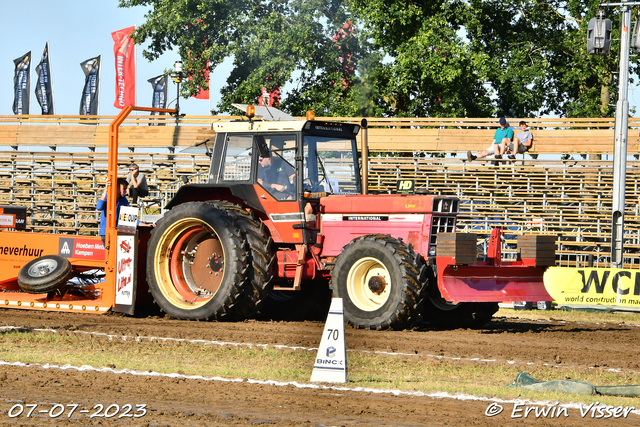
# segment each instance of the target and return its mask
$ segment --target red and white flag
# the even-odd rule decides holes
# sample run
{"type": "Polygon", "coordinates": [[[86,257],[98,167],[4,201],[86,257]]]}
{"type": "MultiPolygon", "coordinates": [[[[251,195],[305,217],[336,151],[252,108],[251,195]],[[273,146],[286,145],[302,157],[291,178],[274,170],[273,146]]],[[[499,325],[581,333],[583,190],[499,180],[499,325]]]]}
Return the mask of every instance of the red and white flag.
{"type": "Polygon", "coordinates": [[[121,109],[126,106],[134,106],[136,98],[135,95],[136,68],[135,61],[135,45],[131,36],[136,26],[132,26],[119,31],[111,32],[114,43],[114,49],[116,76],[116,87],[115,85],[116,96],[114,106],[121,109]]]}

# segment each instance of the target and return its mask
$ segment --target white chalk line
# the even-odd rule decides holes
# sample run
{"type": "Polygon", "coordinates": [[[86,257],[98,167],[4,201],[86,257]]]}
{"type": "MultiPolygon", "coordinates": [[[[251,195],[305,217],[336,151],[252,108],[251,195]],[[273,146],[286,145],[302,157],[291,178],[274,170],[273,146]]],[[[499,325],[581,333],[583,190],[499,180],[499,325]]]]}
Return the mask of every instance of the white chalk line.
{"type": "MultiPolygon", "coordinates": [[[[245,343],[216,341],[196,339],[195,340],[166,337],[158,337],[117,335],[88,331],[65,331],[79,334],[92,335],[101,337],[105,337],[110,340],[119,339],[123,341],[132,340],[138,342],[145,340],[152,342],[156,341],[173,342],[180,342],[192,344],[227,346],[236,347],[261,348],[265,349],[270,348],[281,350],[286,350],[315,352],[319,348],[309,348],[298,346],[292,346],[272,344],[265,344],[245,343]]],[[[446,356],[429,354],[404,353],[381,351],[376,351],[347,349],[347,352],[392,356],[398,356],[423,357],[441,360],[479,362],[486,363],[501,362],[495,359],[469,358],[446,356]]],[[[54,329],[47,329],[23,327],[11,326],[0,326],[0,330],[13,330],[17,332],[42,332],[59,333],[54,329]]],[[[545,367],[575,369],[572,366],[544,363],[539,364],[545,367]]],[[[617,368],[602,369],[606,372],[621,373],[625,372],[623,369],[617,368]]],[[[518,361],[504,360],[509,365],[515,365],[518,361]]],[[[522,361],[528,366],[536,366],[536,362],[528,362],[522,361]]],[[[636,371],[628,370],[627,373],[640,373],[636,371]]],[[[596,367],[588,367],[588,369],[599,369],[596,367]]]]}
{"type": "MultiPolygon", "coordinates": [[[[96,368],[89,365],[75,366],[67,364],[61,365],[15,362],[8,362],[0,360],[0,366],[27,367],[38,367],[44,369],[75,370],[79,372],[96,372],[151,377],[156,377],[191,380],[214,381],[233,383],[241,383],[265,385],[284,387],[291,386],[302,389],[311,389],[363,393],[386,394],[398,396],[446,398],[464,401],[473,401],[490,402],[500,404],[513,404],[564,407],[570,409],[579,409],[584,408],[585,404],[581,402],[560,403],[556,401],[545,401],[526,399],[503,399],[495,397],[489,398],[460,392],[454,393],[439,391],[433,392],[409,391],[394,389],[381,389],[364,387],[331,386],[293,381],[287,382],[271,380],[263,380],[236,378],[210,377],[199,375],[188,375],[173,373],[162,373],[148,370],[140,371],[123,368],[119,369],[106,367],[96,368]]],[[[635,409],[629,412],[640,416],[640,409],[635,409]]]]}

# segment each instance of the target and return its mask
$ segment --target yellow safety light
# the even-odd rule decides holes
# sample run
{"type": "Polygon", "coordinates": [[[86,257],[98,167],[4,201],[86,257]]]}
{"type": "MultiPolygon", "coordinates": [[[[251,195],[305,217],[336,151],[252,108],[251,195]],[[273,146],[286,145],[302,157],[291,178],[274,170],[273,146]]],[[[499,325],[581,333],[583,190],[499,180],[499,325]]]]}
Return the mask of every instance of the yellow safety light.
{"type": "Polygon", "coordinates": [[[315,119],[315,115],[313,111],[312,110],[308,110],[306,113],[306,119],[309,120],[313,120],[315,119]]]}
{"type": "Polygon", "coordinates": [[[252,105],[248,105],[246,109],[246,113],[247,117],[252,118],[255,116],[255,107],[252,105]]]}

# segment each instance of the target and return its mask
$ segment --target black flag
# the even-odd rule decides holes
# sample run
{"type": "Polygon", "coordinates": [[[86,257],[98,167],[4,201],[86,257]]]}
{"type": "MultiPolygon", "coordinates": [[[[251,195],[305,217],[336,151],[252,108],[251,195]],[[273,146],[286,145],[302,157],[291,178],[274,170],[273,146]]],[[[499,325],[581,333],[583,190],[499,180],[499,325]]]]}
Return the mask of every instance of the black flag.
{"type": "Polygon", "coordinates": [[[14,60],[15,67],[14,76],[14,93],[13,112],[17,115],[29,115],[30,87],[31,52],[30,52],[14,60]]]}
{"type": "Polygon", "coordinates": [[[84,61],[80,64],[85,75],[85,82],[82,94],[79,113],[81,115],[98,115],[99,99],[101,55],[84,61]]]}
{"type": "MultiPolygon", "coordinates": [[[[147,80],[152,86],[153,90],[152,105],[153,108],[166,108],[167,100],[167,89],[168,91],[167,76],[165,75],[161,75],[147,80]]],[[[151,112],[151,115],[157,115],[159,112],[151,112]]],[[[164,123],[160,123],[157,125],[164,125],[164,123]]],[[[163,115],[166,113],[161,113],[159,114],[163,115]]]]}
{"type": "Polygon", "coordinates": [[[49,45],[47,41],[41,60],[36,69],[36,73],[38,76],[35,92],[37,100],[41,107],[42,111],[42,115],[51,115],[55,114],[54,112],[53,91],[52,86],[50,62],[49,55],[49,45]]]}

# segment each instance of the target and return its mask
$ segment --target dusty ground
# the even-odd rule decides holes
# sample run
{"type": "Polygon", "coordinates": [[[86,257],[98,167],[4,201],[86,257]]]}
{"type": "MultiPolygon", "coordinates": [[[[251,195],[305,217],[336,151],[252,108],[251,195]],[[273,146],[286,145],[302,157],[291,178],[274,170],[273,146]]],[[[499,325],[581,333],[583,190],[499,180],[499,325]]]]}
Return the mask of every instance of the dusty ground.
{"type": "MultiPolygon", "coordinates": [[[[569,417],[511,419],[512,403],[501,403],[503,414],[488,418],[484,413],[491,402],[432,398],[421,396],[398,396],[331,389],[297,388],[291,385],[279,386],[261,384],[146,377],[121,374],[0,365],[0,425],[48,425],[53,423],[77,425],[151,425],[155,426],[258,425],[296,426],[369,425],[409,426],[470,425],[482,426],[531,424],[542,425],[640,425],[640,416],[632,414],[627,418],[601,420],[582,418],[579,409],[569,409],[569,417]],[[138,415],[134,404],[146,404],[147,413],[141,417],[116,417],[123,414],[121,409],[114,418],[90,418],[93,406],[98,404],[123,406],[128,403],[134,405],[129,415],[138,415]],[[53,421],[48,413],[53,403],[82,405],[70,419],[53,421]],[[29,419],[24,415],[11,418],[8,411],[17,404],[39,404],[29,419]],[[80,409],[91,409],[89,413],[80,414],[80,409]]],[[[606,367],[635,372],[640,371],[637,344],[640,339],[640,326],[525,321],[511,318],[497,318],[484,330],[436,331],[427,326],[407,331],[365,331],[346,328],[348,349],[438,355],[450,357],[492,359],[503,361],[582,367],[606,367]]],[[[104,332],[117,335],[149,336],[316,347],[324,323],[311,321],[293,322],[250,321],[236,323],[213,323],[181,321],[157,317],[133,318],[114,315],[100,316],[13,310],[0,310],[0,325],[104,332]]],[[[634,316],[629,323],[640,323],[634,316]]],[[[71,410],[67,406],[64,416],[71,410]]]]}

